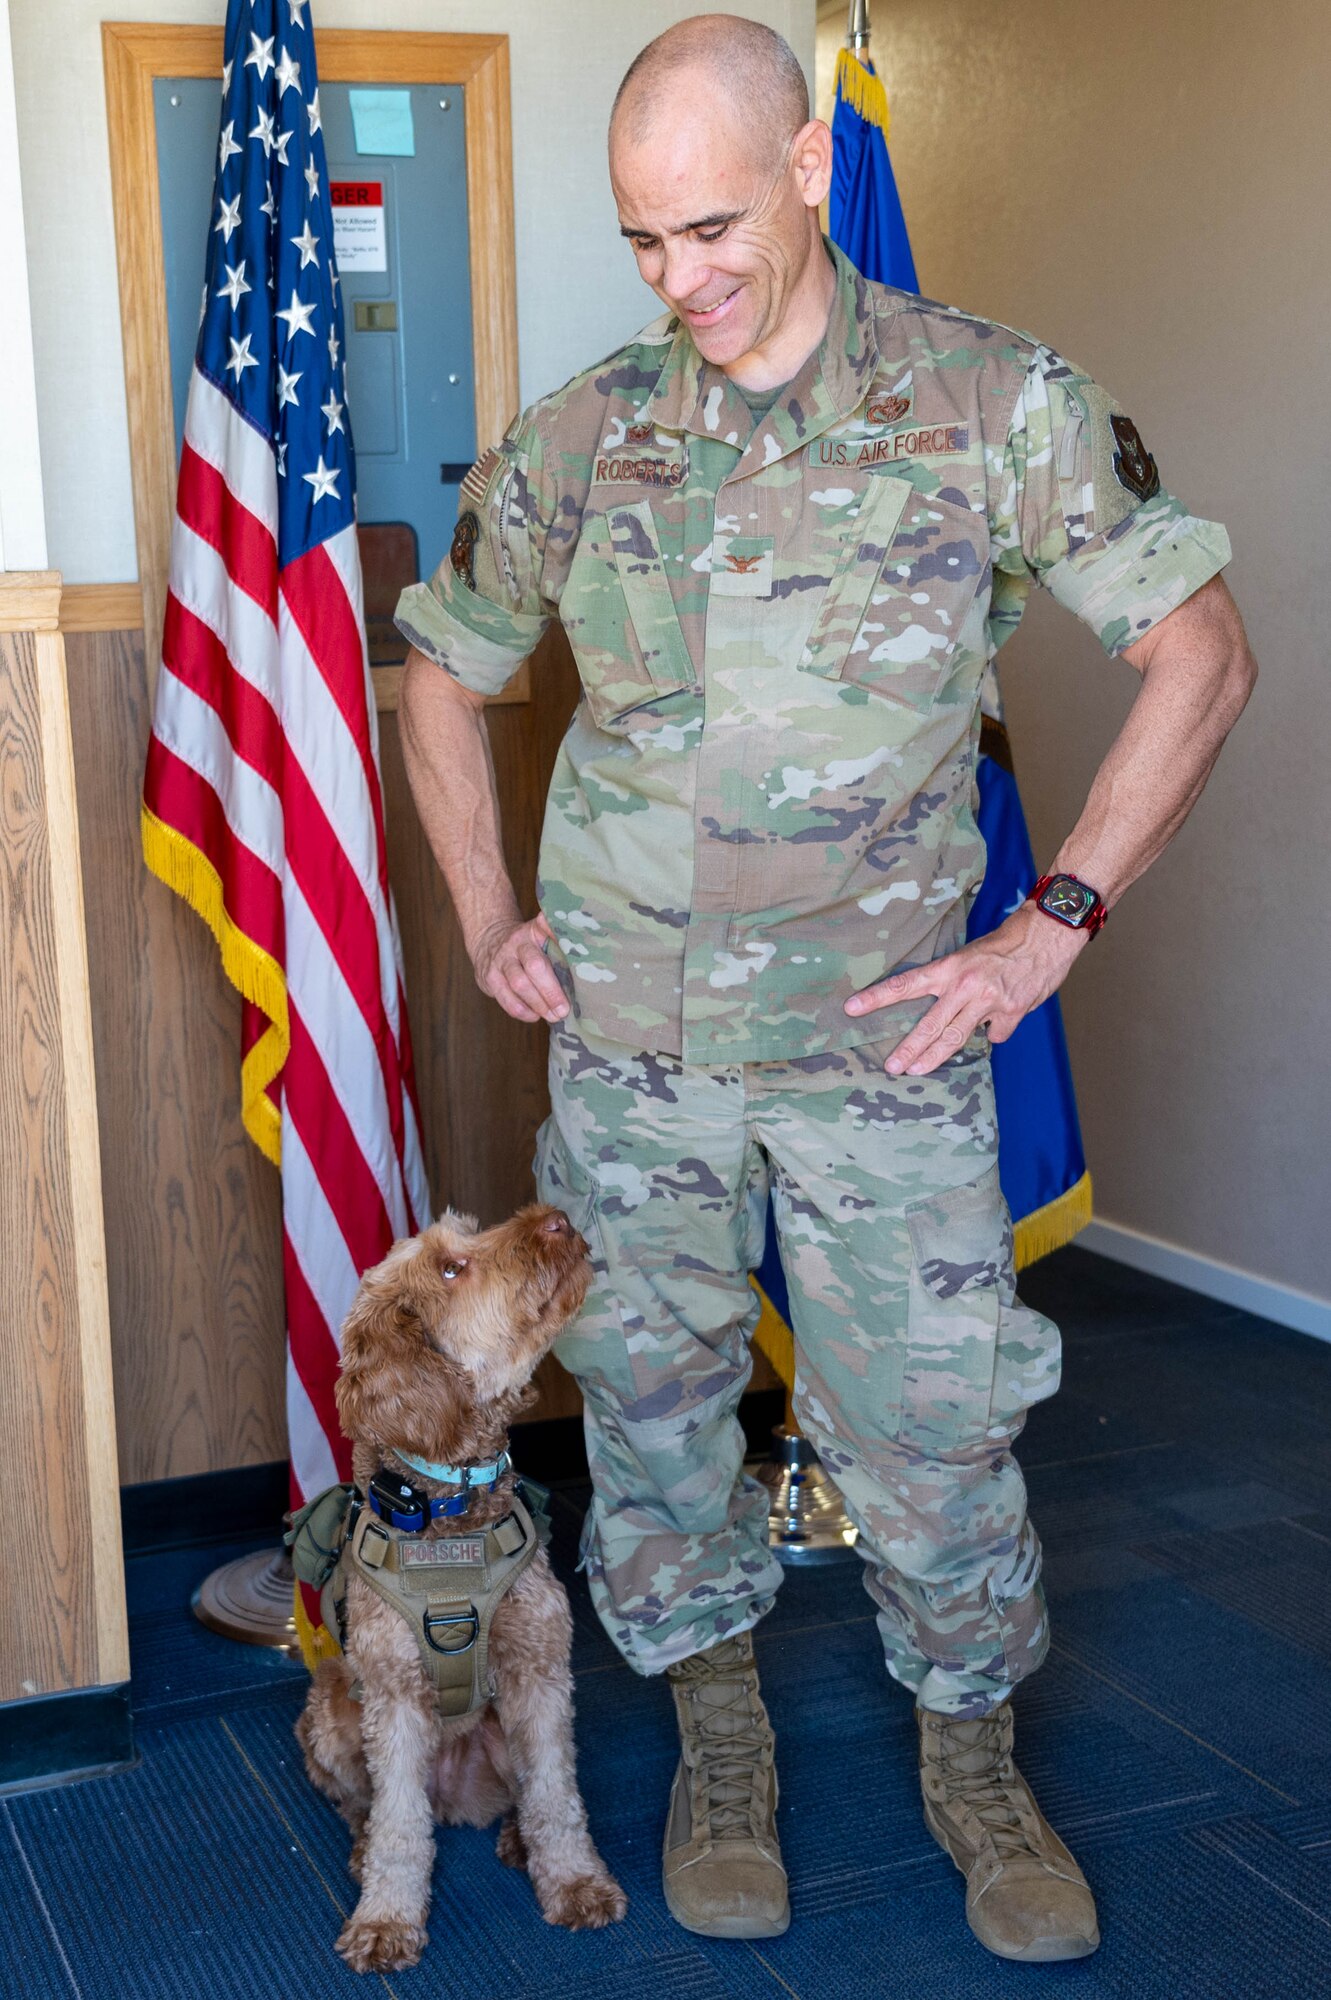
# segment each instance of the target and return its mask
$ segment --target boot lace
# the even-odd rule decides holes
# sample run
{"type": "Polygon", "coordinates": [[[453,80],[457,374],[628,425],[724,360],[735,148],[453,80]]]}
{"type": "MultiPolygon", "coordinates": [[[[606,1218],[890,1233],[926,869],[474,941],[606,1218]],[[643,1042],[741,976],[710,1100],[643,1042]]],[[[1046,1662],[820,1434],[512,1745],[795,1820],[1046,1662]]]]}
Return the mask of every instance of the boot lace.
{"type": "Polygon", "coordinates": [[[962,1736],[957,1728],[943,1728],[938,1737],[937,1766],[945,1782],[947,1803],[962,1802],[989,1835],[1000,1861],[1023,1856],[1043,1858],[1036,1828],[1021,1803],[1014,1763],[1004,1746],[1001,1725],[996,1717],[960,1726],[975,1734],[962,1736]],[[974,1760],[983,1753],[986,1763],[977,1769],[974,1760]]]}
{"type": "Polygon", "coordinates": [[[754,1708],[747,1678],[704,1670],[689,1675],[685,1686],[697,1752],[693,1773],[697,1799],[713,1840],[751,1838],[758,1829],[773,1742],[770,1726],[754,1708]]]}

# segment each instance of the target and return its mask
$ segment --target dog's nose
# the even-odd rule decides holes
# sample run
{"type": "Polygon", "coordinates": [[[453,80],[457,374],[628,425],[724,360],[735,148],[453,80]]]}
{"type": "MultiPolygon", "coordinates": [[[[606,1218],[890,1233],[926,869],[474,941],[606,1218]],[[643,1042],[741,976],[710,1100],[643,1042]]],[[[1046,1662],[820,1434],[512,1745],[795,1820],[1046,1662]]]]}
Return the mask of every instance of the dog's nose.
{"type": "Polygon", "coordinates": [[[542,1233],[549,1233],[555,1235],[571,1235],[571,1225],[568,1218],[562,1211],[553,1210],[540,1226],[542,1233]]]}

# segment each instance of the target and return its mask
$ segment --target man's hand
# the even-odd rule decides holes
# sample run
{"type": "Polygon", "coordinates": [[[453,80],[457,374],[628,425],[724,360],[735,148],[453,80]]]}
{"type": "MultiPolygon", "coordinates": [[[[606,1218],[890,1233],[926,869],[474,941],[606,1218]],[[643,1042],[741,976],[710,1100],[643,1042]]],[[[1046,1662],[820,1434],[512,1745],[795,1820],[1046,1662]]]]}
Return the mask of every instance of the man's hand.
{"type": "Polygon", "coordinates": [[[543,913],[526,922],[496,924],[478,937],[471,954],[477,985],[512,1017],[525,1022],[545,1021],[552,1024],[568,1016],[569,1008],[557,978],[542,948],[553,936],[543,913]]]}
{"type": "Polygon", "coordinates": [[[1057,922],[1026,904],[992,933],[933,963],[879,981],[844,1002],[846,1012],[854,1017],[903,1001],[934,995],[935,1003],[897,1047],[884,1065],[889,1074],[926,1075],[959,1051],[980,1025],[986,1025],[991,1043],[1008,1040],[1020,1021],[1059,988],[1071,965],[1089,941],[1087,934],[1057,922]]]}

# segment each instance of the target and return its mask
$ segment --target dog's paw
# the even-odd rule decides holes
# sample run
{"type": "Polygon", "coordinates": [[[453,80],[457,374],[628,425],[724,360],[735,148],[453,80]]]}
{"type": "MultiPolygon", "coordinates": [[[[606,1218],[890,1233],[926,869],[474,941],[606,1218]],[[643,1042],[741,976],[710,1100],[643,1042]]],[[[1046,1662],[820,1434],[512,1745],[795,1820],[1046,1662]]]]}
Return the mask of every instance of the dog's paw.
{"type": "Polygon", "coordinates": [[[402,1970],[418,1964],[428,1939],[424,1926],[393,1919],[360,1919],[354,1916],[346,1923],[335,1948],[351,1969],[358,1972],[402,1970]]]}
{"type": "Polygon", "coordinates": [[[609,1874],[590,1874],[550,1888],[542,1899],[543,1914],[547,1923],[571,1929],[598,1928],[621,1920],[626,1914],[628,1898],[609,1874]]]}
{"type": "Polygon", "coordinates": [[[497,1858],[506,1866],[521,1870],[526,1869],[528,1862],[527,1850],[515,1816],[509,1815],[502,1823],[496,1845],[497,1858]]]}

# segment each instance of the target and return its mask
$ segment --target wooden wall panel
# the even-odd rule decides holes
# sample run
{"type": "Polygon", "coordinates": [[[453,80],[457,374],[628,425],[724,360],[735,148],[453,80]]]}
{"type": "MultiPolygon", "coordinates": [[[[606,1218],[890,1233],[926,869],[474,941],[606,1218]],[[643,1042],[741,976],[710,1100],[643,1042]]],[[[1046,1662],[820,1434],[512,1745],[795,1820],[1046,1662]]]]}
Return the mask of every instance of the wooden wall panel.
{"type": "Polygon", "coordinates": [[[0,1569],[0,1702],[123,1682],[128,1672],[122,1565],[115,1516],[116,1463],[108,1408],[110,1361],[86,964],[78,883],[79,854],[62,639],[55,629],[59,574],[0,578],[0,933],[5,961],[7,1003],[0,1015],[0,1234],[6,1278],[0,1305],[0,1514],[16,1533],[0,1569]],[[41,629],[12,629],[11,618],[41,629]]]}
{"type": "Polygon", "coordinates": [[[224,978],[210,934],[192,911],[147,872],[139,853],[138,808],[149,719],[141,633],[69,633],[66,638],[83,854],[121,1474],[127,1484],[285,1457],[283,1309],[278,1178],[242,1132],[238,1089],[239,998],[224,978]]]}

